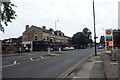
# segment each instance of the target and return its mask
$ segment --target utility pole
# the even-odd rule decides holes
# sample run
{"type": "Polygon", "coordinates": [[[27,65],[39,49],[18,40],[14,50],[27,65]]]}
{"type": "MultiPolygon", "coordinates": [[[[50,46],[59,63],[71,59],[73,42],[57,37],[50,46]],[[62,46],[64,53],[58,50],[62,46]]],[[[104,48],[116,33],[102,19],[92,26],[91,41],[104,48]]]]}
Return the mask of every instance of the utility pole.
{"type": "Polygon", "coordinates": [[[96,38],[96,33],[95,20],[95,11],[94,4],[94,0],[93,1],[93,14],[94,26],[94,41],[95,51],[95,55],[97,55],[97,51],[96,44],[96,40],[97,36],[96,38]]]}
{"type": "Polygon", "coordinates": [[[1,10],[2,2],[0,0],[0,27],[2,27],[1,22],[2,21],[1,18],[2,14],[1,10]]]}

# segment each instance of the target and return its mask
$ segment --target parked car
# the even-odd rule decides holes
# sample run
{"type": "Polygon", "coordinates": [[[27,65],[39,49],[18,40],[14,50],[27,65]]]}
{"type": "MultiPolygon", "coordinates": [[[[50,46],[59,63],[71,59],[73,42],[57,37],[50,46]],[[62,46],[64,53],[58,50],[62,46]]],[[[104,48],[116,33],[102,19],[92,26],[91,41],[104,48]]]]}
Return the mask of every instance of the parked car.
{"type": "Polygon", "coordinates": [[[63,51],[65,51],[69,50],[69,47],[65,47],[64,46],[63,51]]]}
{"type": "Polygon", "coordinates": [[[81,45],[77,48],[82,49],[86,49],[88,47],[84,45],[81,45]]]}
{"type": "Polygon", "coordinates": [[[74,50],[74,47],[64,47],[62,50],[66,51],[69,50],[74,50]]]}
{"type": "Polygon", "coordinates": [[[51,48],[49,49],[52,51],[55,49],[51,48]]]}
{"type": "Polygon", "coordinates": [[[101,45],[97,47],[99,48],[97,49],[103,49],[103,46],[101,45]]]}
{"type": "Polygon", "coordinates": [[[74,50],[74,47],[69,47],[69,50],[74,50]]]}

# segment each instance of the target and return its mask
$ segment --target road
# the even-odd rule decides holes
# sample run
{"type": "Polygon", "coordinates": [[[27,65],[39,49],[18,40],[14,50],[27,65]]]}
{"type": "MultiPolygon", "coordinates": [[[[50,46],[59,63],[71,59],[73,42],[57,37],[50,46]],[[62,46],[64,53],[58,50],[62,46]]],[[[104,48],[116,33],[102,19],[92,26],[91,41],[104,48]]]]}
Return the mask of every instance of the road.
{"type": "Polygon", "coordinates": [[[32,61],[23,62],[21,63],[10,66],[7,66],[2,68],[3,72],[2,74],[3,78],[58,78],[60,76],[72,66],[78,62],[79,61],[83,59],[87,56],[93,53],[94,52],[94,48],[90,48],[86,49],[80,49],[68,51],[66,51],[62,54],[58,56],[52,56],[54,57],[50,56],[46,57],[44,55],[44,58],[36,59],[32,61]]]}
{"type": "Polygon", "coordinates": [[[3,65],[8,65],[14,63],[14,61],[20,62],[26,60],[26,59],[29,60],[30,58],[34,58],[42,56],[47,54],[47,52],[33,52],[31,53],[20,53],[22,54],[15,53],[14,56],[9,55],[11,56],[8,55],[7,57],[3,57],[2,60],[2,65],[5,66],[3,65]],[[16,54],[16,55],[15,56],[15,54],[16,54]],[[8,57],[9,57],[9,58],[8,59],[8,57]]]}

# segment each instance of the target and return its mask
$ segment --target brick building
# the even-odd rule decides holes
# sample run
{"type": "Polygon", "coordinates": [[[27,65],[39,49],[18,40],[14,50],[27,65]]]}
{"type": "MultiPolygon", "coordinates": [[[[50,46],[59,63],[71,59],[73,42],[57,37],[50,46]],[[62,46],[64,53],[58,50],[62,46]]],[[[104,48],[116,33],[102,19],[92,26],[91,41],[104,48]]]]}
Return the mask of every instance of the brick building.
{"type": "Polygon", "coordinates": [[[33,26],[26,25],[26,29],[23,33],[22,36],[23,38],[22,39],[23,45],[24,43],[26,48],[26,45],[31,45],[30,50],[32,51],[34,47],[33,45],[35,44],[32,44],[36,42],[40,42],[40,44],[47,42],[46,43],[46,44],[51,43],[58,43],[65,44],[69,42],[67,41],[71,38],[66,36],[65,36],[63,32],[56,30],[58,31],[54,31],[51,27],[48,31],[48,29],[46,29],[46,26],[42,26],[42,27],[43,28],[39,27],[32,25],[33,26]]]}
{"type": "Polygon", "coordinates": [[[51,27],[48,31],[46,28],[46,26],[42,26],[42,28],[31,25],[33,26],[29,27],[29,25],[26,25],[26,29],[23,33],[23,41],[44,41],[57,42],[68,43],[68,41],[69,37],[65,36],[63,32],[56,30],[58,31],[54,31],[51,27]]]}
{"type": "Polygon", "coordinates": [[[2,53],[7,53],[14,52],[18,52],[19,51],[19,47],[23,46],[22,45],[22,36],[21,36],[17,38],[11,38],[2,40],[2,44],[1,42],[2,48],[2,53]]]}

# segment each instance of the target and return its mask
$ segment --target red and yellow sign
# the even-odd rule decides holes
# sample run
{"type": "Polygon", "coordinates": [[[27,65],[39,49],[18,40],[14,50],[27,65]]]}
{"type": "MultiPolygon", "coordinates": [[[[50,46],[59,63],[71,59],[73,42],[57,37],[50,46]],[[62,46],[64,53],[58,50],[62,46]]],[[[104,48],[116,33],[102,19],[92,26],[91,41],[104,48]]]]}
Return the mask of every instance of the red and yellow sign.
{"type": "Polygon", "coordinates": [[[111,30],[106,30],[106,34],[108,35],[111,34],[111,30]]]}
{"type": "Polygon", "coordinates": [[[113,42],[108,42],[108,46],[113,46],[113,42]]]}
{"type": "Polygon", "coordinates": [[[112,51],[112,48],[107,48],[107,51],[112,51]]]}

